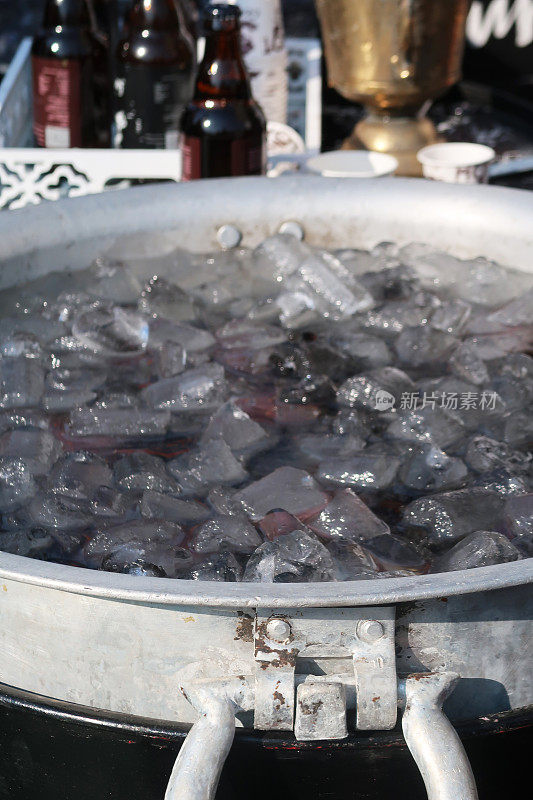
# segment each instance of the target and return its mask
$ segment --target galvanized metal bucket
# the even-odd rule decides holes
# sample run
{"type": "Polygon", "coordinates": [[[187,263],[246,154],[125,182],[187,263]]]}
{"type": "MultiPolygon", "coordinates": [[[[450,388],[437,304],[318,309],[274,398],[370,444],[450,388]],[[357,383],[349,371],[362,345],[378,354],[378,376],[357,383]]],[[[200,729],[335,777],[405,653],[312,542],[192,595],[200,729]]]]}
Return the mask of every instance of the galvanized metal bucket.
{"type": "MultiPolygon", "coordinates": [[[[179,757],[167,793],[168,799],[206,800],[214,796],[218,777],[237,725],[262,730],[294,730],[302,740],[343,738],[349,725],[361,730],[388,730],[395,725],[400,706],[405,738],[422,772],[430,799],[476,798],[473,777],[459,739],[440,708],[447,695],[446,713],[454,721],[531,705],[533,692],[527,649],[533,639],[533,560],[437,575],[347,583],[296,585],[221,584],[132,577],[39,562],[1,553],[0,558],[0,681],[26,691],[109,711],[194,724],[179,757]]],[[[222,180],[188,185],[148,187],[58,203],[0,216],[0,287],[10,286],[53,270],[81,269],[120,236],[126,236],[132,253],[179,246],[199,251],[218,248],[221,243],[253,245],[290,222],[314,245],[369,247],[382,240],[426,242],[461,257],[484,256],[524,270],[531,270],[533,195],[505,189],[451,186],[414,180],[351,181],[307,177],[301,178],[222,180]]]]}

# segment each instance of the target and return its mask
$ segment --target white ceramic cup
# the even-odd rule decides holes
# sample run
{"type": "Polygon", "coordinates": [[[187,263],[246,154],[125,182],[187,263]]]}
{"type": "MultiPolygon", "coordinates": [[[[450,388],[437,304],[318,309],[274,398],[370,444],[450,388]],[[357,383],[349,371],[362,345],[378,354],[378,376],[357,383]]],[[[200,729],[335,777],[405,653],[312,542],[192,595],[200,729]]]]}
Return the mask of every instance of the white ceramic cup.
{"type": "Polygon", "coordinates": [[[393,174],[399,165],[397,159],[390,155],[378,152],[357,150],[339,150],[320,154],[307,160],[306,165],[306,170],[327,177],[341,177],[370,178],[387,176],[393,174]]]}
{"type": "Polygon", "coordinates": [[[488,146],[475,143],[450,142],[446,143],[440,143],[424,147],[417,154],[417,159],[422,165],[424,177],[431,179],[452,183],[470,184],[487,182],[489,166],[496,156],[495,151],[488,146]]]}

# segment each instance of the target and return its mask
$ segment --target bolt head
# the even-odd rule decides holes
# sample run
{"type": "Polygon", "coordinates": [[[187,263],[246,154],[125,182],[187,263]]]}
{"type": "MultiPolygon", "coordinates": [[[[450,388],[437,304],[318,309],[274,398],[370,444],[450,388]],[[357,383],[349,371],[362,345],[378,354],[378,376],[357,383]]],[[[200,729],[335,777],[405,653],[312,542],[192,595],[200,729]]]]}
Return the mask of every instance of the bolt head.
{"type": "Polygon", "coordinates": [[[266,631],[269,638],[274,641],[278,642],[282,642],[289,638],[291,631],[291,627],[289,623],[282,619],[271,619],[267,624],[266,631]]]}
{"type": "Polygon", "coordinates": [[[371,644],[377,642],[384,634],[384,629],[382,624],[376,620],[366,620],[364,621],[360,621],[357,626],[357,635],[363,642],[371,644]]]}
{"type": "Polygon", "coordinates": [[[282,223],[279,229],[279,233],[291,235],[300,241],[304,239],[305,234],[304,230],[302,226],[299,222],[289,220],[282,223]]]}
{"type": "Polygon", "coordinates": [[[230,224],[225,224],[218,229],[217,234],[217,240],[223,249],[232,249],[238,246],[242,239],[242,233],[234,226],[230,224]]]}

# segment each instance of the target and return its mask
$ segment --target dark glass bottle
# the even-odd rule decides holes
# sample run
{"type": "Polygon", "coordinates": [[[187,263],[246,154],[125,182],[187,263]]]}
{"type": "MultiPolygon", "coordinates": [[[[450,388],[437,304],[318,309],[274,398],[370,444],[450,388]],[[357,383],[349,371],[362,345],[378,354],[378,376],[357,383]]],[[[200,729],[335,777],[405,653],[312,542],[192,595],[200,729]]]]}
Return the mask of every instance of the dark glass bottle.
{"type": "Polygon", "coordinates": [[[95,41],[91,31],[90,18],[85,0],[47,0],[42,29],[33,41],[32,56],[34,116],[34,135],[38,146],[57,148],[80,147],[93,147],[98,145],[97,126],[94,98],[94,67],[95,41]]]}
{"type": "Polygon", "coordinates": [[[193,100],[188,105],[181,120],[183,161],[183,180],[232,176],[265,174],[266,166],[266,124],[262,110],[252,97],[249,78],[242,56],[240,38],[240,9],[233,5],[216,4],[207,9],[204,22],[206,41],[204,58],[199,68],[193,100]]]}
{"type": "Polygon", "coordinates": [[[125,36],[118,46],[116,65],[117,74],[114,83],[114,146],[124,148],[177,148],[179,140],[179,119],[192,94],[196,61],[194,44],[183,22],[181,12],[174,0],[134,0],[125,20],[125,36]]]}

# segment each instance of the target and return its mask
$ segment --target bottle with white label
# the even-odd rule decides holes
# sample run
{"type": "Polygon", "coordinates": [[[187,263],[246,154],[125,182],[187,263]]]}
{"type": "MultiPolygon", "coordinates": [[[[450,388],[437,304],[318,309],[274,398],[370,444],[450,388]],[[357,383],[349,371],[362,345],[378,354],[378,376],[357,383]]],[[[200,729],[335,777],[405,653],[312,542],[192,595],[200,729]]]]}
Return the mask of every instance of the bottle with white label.
{"type": "Polygon", "coordinates": [[[172,0],[134,0],[125,18],[125,36],[118,46],[114,84],[114,104],[113,145],[120,148],[148,148],[173,149],[178,147],[179,121],[184,108],[192,96],[195,70],[194,43],[184,23],[180,7],[172,0]]]}
{"type": "Polygon", "coordinates": [[[95,107],[94,87],[96,42],[91,32],[90,18],[85,0],[49,0],[46,4],[42,30],[34,40],[32,52],[34,122],[34,135],[37,146],[51,148],[93,147],[98,145],[98,123],[95,107]]]}
{"type": "Polygon", "coordinates": [[[241,37],[244,59],[250,75],[253,95],[262,108],[267,120],[283,123],[287,122],[288,84],[287,70],[288,60],[285,44],[283,21],[280,0],[230,0],[241,8],[242,15],[241,24],[241,37]]]}

